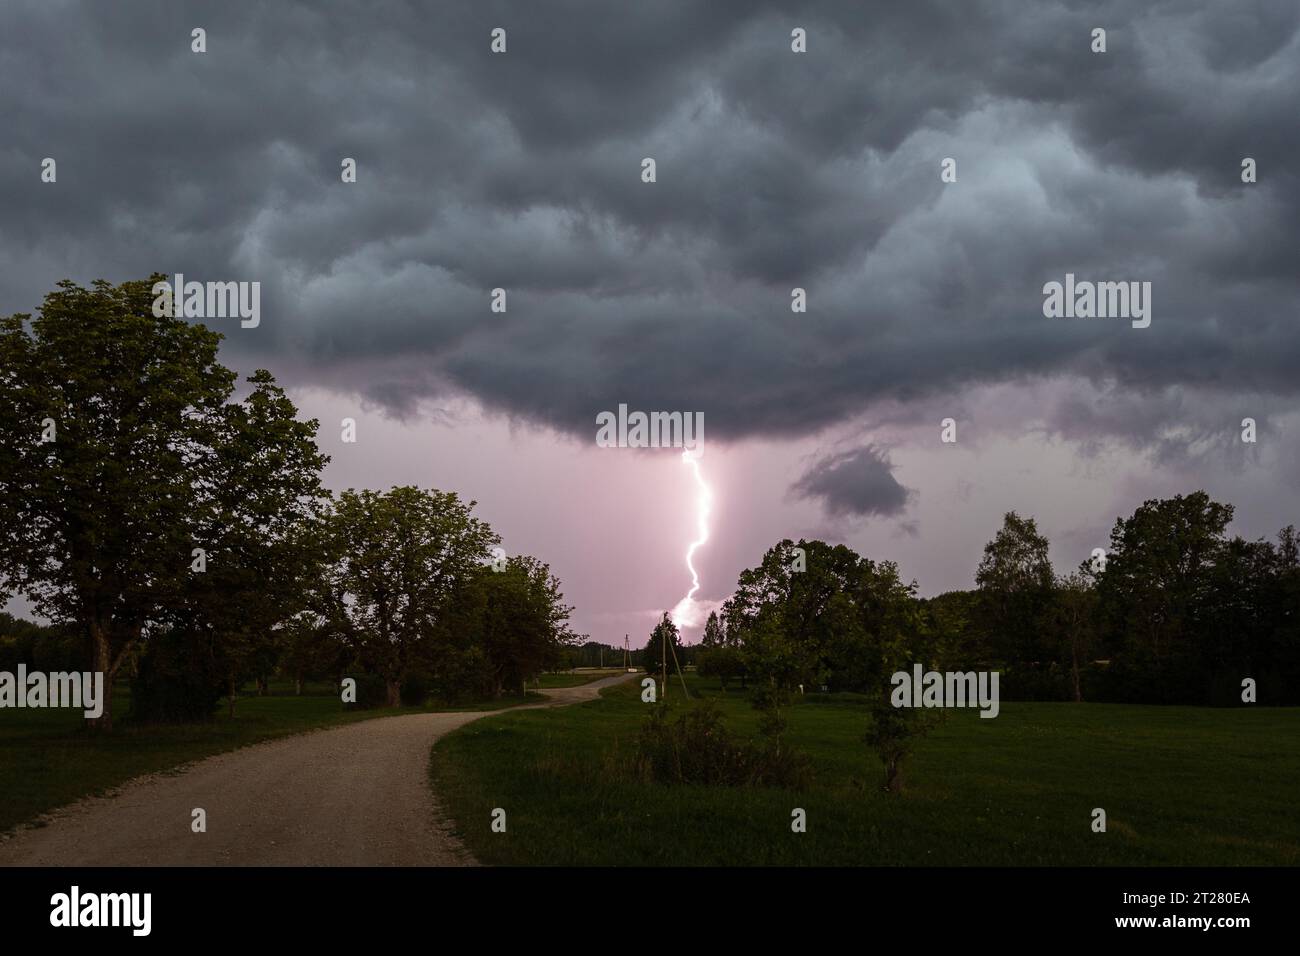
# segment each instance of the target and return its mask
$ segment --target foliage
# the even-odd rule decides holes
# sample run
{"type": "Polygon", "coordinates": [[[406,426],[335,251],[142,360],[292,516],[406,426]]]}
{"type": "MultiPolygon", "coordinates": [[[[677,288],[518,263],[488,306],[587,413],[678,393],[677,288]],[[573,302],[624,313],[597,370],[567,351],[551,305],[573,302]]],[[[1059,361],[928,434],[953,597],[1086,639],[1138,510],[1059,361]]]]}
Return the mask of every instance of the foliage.
{"type": "Polygon", "coordinates": [[[662,685],[676,670],[678,665],[684,665],[685,651],[681,643],[678,629],[668,613],[664,612],[660,620],[656,625],[643,652],[642,659],[648,672],[657,675],[662,685]]]}
{"type": "Polygon", "coordinates": [[[149,638],[140,657],[137,673],[131,684],[131,705],[129,715],[132,721],[144,723],[176,723],[211,721],[225,683],[223,670],[215,658],[209,641],[192,633],[170,630],[149,638]]]}
{"type": "Polygon", "coordinates": [[[752,743],[736,739],[726,729],[721,712],[712,701],[706,700],[689,708],[675,721],[669,722],[665,707],[654,707],[642,726],[637,744],[635,767],[640,779],[660,783],[718,786],[769,786],[796,789],[807,786],[811,780],[811,764],[805,756],[789,748],[781,752],[767,741],[752,743]]]}
{"type": "Polygon", "coordinates": [[[339,496],[328,519],[332,564],[330,572],[332,615],[366,670],[385,678],[387,705],[398,706],[402,679],[417,665],[431,664],[432,636],[458,591],[475,573],[499,538],[488,525],[470,514],[476,502],[463,503],[455,493],[404,486],[385,492],[347,490],[339,496]]]}

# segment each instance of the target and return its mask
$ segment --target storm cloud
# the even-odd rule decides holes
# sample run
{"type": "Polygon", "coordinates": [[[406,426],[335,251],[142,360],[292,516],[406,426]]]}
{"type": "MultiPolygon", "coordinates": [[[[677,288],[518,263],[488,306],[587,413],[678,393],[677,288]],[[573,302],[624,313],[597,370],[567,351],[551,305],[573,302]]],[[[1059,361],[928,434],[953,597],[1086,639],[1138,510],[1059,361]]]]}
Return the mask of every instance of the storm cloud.
{"type": "Polygon", "coordinates": [[[590,438],[595,413],[618,405],[703,411],[714,439],[801,435],[855,419],[882,401],[943,397],[980,384],[1074,376],[1136,394],[1178,386],[1214,395],[1242,383],[1291,404],[1297,388],[1300,213],[1294,95],[1300,84],[1300,12],[1292,3],[1259,3],[1250,18],[1218,5],[1020,4],[703,3],[624,4],[193,4],[16,3],[5,6],[0,76],[8,145],[0,154],[0,200],[5,210],[0,309],[30,311],[60,277],[121,279],[162,272],[263,282],[262,327],[228,330],[231,362],[267,365],[287,380],[357,392],[400,416],[447,394],[469,394],[491,411],[590,438]],[[1153,282],[1153,326],[1043,318],[1041,286],[1069,271],[1084,277],[1153,282]],[[509,34],[506,54],[489,51],[489,32],[500,25],[509,34]],[[58,159],[58,184],[39,182],[40,160],[58,159]],[[1259,183],[1240,183],[1242,157],[1257,159],[1259,183]],[[507,289],[508,313],[489,312],[489,291],[507,289]],[[1089,51],[1092,27],[1108,29],[1108,52],[1089,51]],[[808,53],[790,52],[790,29],[807,29],[808,53]],[[207,29],[208,53],[190,52],[192,27],[207,29]],[[344,156],[358,160],[357,184],[339,181],[344,156]],[[957,159],[957,183],[940,183],[939,162],[957,159]],[[807,289],[808,313],[790,312],[793,287],[807,289]],[[640,161],[656,158],[658,182],[640,182],[640,161]]]}
{"type": "Polygon", "coordinates": [[[1075,567],[1142,498],[1203,488],[1238,504],[1245,534],[1265,534],[1292,520],[1300,425],[1299,128],[1293,119],[1300,80],[1300,9],[1292,2],[1158,4],[1050,2],[587,2],[365,3],[11,0],[0,8],[0,313],[33,311],[60,279],[120,281],[160,273],[261,283],[261,325],[224,324],[223,360],[242,371],[268,367],[320,421],[334,486],[433,483],[476,497],[511,545],[551,559],[593,633],[641,632],[692,584],[681,555],[696,533],[693,484],[679,462],[636,450],[596,452],[595,415],[618,407],[704,413],[710,444],[703,467],[716,492],[713,536],[699,551],[703,600],[716,601],[775,539],[817,534],[902,563],[931,591],[964,586],[1005,510],[1037,514],[1062,567],[1075,567]],[[1070,273],[1082,280],[1151,282],[1152,323],[1044,317],[1042,287],[1070,273]],[[338,445],[332,425],[347,415],[361,422],[363,445],[338,445]],[[1258,423],[1258,445],[1240,440],[1246,417],[1258,423]],[[343,158],[357,160],[357,182],[340,181],[343,158]],[[57,160],[57,183],[40,181],[44,158],[57,160]],[[1093,28],[1107,30],[1107,52],[1091,52],[1093,28]],[[194,28],[206,29],[207,53],[190,51],[194,28]],[[794,28],[807,30],[807,53],[791,52],[794,28]],[[641,182],[643,158],[656,159],[657,182],[641,182]],[[490,311],[494,288],[507,290],[507,312],[490,311]],[[1241,182],[1244,158],[1257,162],[1258,183],[1241,182]],[[489,49],[496,27],[507,30],[507,52],[489,49]],[[806,290],[807,312],[791,311],[793,289],[806,290]],[[940,181],[944,159],[956,160],[956,182],[940,181]],[[956,421],[956,443],[939,440],[946,418],[956,421]]]}
{"type": "Polygon", "coordinates": [[[833,516],[890,516],[900,514],[907,504],[909,493],[893,476],[893,467],[884,451],[873,446],[865,447],[828,455],[815,462],[791,488],[792,492],[800,497],[820,499],[827,514],[833,516]]]}

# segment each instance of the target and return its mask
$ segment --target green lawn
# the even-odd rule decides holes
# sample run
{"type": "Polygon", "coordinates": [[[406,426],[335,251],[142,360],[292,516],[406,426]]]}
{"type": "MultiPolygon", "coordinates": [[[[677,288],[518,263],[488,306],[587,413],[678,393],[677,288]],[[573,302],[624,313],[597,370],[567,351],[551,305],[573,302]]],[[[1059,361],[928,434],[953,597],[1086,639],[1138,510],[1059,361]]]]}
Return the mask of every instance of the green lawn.
{"type": "MultiPolygon", "coordinates": [[[[129,709],[129,689],[120,685],[114,691],[115,729],[111,735],[98,736],[85,732],[80,712],[60,709],[0,710],[0,832],[88,795],[99,794],[141,774],[172,768],[184,763],[257,742],[317,728],[392,715],[418,712],[422,709],[346,711],[332,685],[309,686],[303,696],[294,696],[287,686],[272,685],[270,697],[240,696],[233,721],[228,716],[224,699],[212,723],[168,726],[133,726],[123,718],[129,709]]],[[[491,710],[544,699],[531,692],[526,700],[517,697],[462,706],[456,710],[491,710]]]]}
{"type": "MultiPolygon", "coordinates": [[[[648,705],[640,702],[637,681],[606,690],[601,700],[569,707],[501,715],[471,724],[438,742],[430,771],[468,846],[485,863],[587,865],[863,865],[896,864],[1009,865],[1293,865],[1300,862],[1300,708],[1221,709],[1050,703],[1003,703],[998,719],[979,719],[977,710],[957,711],[921,744],[908,769],[908,791],[900,797],[881,792],[881,765],[861,741],[867,720],[862,699],[853,695],[810,695],[789,711],[788,741],[812,757],[817,779],[807,792],[633,783],[611,769],[632,751],[648,705]],[[493,834],[488,824],[493,807],[507,810],[508,833],[493,834]],[[1108,833],[1090,832],[1092,808],[1107,810],[1108,833]],[[798,806],[807,812],[807,833],[791,833],[791,811],[798,806]]],[[[745,736],[756,732],[756,715],[735,689],[721,700],[729,729],[745,736]]],[[[718,696],[720,688],[688,674],[692,692],[718,696]]]]}

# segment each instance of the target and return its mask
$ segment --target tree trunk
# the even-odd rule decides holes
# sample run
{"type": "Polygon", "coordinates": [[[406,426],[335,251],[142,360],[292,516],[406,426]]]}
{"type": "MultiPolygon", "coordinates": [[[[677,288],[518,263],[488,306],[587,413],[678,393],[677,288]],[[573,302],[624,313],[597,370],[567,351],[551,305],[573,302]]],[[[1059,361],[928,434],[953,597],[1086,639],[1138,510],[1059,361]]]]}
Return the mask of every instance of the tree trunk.
{"type": "Polygon", "coordinates": [[[295,680],[295,695],[299,697],[302,693],[303,680],[301,676],[298,676],[295,680]]]}
{"type": "Polygon", "coordinates": [[[1082,702],[1081,686],[1077,647],[1072,645],[1072,671],[1074,690],[1074,698],[1075,702],[1082,702]]]}
{"type": "Polygon", "coordinates": [[[109,733],[112,729],[112,683],[113,671],[111,659],[111,648],[108,634],[101,624],[94,622],[90,626],[93,656],[93,670],[104,674],[104,697],[102,713],[99,717],[87,719],[87,726],[96,733],[109,733]]]}
{"type": "Polygon", "coordinates": [[[228,681],[228,692],[229,716],[232,720],[235,716],[235,711],[237,692],[237,686],[234,678],[232,676],[228,681]]]}
{"type": "Polygon", "coordinates": [[[903,788],[903,755],[891,755],[886,762],[886,790],[891,793],[900,793],[903,788]]]}
{"type": "Polygon", "coordinates": [[[401,699],[400,695],[401,685],[400,680],[392,680],[386,680],[386,703],[389,708],[401,707],[401,699]]]}

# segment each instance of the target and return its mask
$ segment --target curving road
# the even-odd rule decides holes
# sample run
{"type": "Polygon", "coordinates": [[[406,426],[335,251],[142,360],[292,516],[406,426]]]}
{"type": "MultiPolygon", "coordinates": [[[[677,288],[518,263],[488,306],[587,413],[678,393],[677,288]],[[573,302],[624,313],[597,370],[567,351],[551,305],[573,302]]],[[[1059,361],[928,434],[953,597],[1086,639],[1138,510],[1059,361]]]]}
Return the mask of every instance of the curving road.
{"type": "MultiPolygon", "coordinates": [[[[429,784],[428,764],[431,747],[441,736],[469,722],[501,711],[464,713],[433,713],[380,718],[276,740],[204,759],[181,770],[146,776],[125,784],[110,798],[91,798],[51,813],[49,826],[21,830],[0,845],[0,866],[259,865],[330,865],[372,866],[473,865],[474,861],[443,821],[429,784]],[[192,809],[207,810],[207,833],[191,833],[192,809]]],[[[618,675],[577,687],[543,691],[551,700],[528,707],[558,706],[595,698],[601,689],[635,675],[618,675]]]]}

